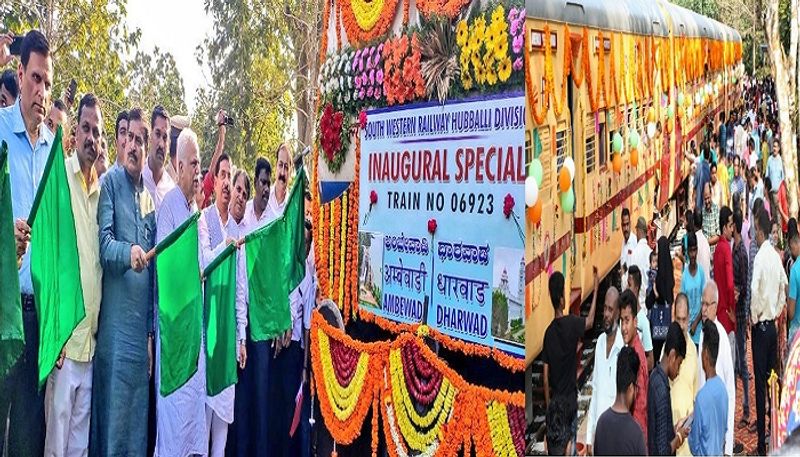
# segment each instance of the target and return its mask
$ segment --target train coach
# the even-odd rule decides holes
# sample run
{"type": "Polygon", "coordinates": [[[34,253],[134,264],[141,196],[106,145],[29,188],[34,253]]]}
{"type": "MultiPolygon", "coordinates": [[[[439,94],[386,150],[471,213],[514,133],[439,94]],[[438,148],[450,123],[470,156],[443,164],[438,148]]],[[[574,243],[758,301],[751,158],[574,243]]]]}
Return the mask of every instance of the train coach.
{"type": "Polygon", "coordinates": [[[661,214],[661,230],[667,234],[677,225],[678,203],[692,166],[684,156],[693,140],[699,144],[707,128],[715,128],[721,112],[726,114],[740,103],[739,80],[743,74],[741,37],[733,28],[663,0],[527,0],[526,129],[528,176],[526,183],[527,220],[526,255],[526,361],[529,365],[540,353],[545,330],[554,317],[547,286],[549,275],[560,270],[567,280],[566,308],[575,310],[592,292],[592,267],[596,265],[602,278],[618,266],[622,244],[621,213],[624,207],[630,211],[633,226],[640,215],[650,221],[655,211],[661,214]]]}

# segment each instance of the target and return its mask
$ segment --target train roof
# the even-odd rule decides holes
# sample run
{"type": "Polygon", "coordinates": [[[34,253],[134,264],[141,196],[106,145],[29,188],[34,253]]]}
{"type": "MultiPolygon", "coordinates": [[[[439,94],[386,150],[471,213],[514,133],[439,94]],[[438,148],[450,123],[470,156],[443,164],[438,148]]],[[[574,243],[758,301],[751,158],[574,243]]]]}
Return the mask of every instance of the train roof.
{"type": "Polygon", "coordinates": [[[527,17],[567,23],[573,25],[644,35],[667,36],[669,32],[669,21],[673,24],[674,36],[700,37],[720,40],[741,42],[741,36],[736,30],[717,21],[663,0],[526,0],[527,17]]]}

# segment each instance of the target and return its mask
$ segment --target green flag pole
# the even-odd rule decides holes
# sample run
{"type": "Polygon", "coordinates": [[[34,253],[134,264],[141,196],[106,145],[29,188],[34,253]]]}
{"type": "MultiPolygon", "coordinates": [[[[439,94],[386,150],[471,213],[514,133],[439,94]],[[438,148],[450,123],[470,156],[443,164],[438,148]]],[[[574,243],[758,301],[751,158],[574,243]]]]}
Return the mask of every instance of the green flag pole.
{"type": "Polygon", "coordinates": [[[43,172],[43,179],[39,184],[35,198],[27,220],[28,227],[32,227],[40,206],[42,197],[46,187],[46,183],[49,177],[51,168],[52,168],[54,159],[57,149],[56,145],[60,144],[62,140],[62,127],[58,126],[55,138],[43,172]]]}

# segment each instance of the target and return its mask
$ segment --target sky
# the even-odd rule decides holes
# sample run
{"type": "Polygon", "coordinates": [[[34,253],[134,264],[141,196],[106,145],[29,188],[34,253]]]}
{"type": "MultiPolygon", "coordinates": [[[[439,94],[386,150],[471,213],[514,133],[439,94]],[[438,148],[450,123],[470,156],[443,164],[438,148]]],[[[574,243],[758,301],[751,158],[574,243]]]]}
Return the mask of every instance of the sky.
{"type": "MultiPolygon", "coordinates": [[[[127,25],[131,31],[138,27],[142,32],[140,46],[142,51],[151,52],[155,46],[172,54],[183,80],[185,92],[185,100],[190,112],[194,110],[196,88],[210,86],[211,77],[207,68],[204,70],[196,63],[195,52],[196,47],[201,44],[204,38],[212,33],[212,19],[204,11],[203,0],[134,0],[127,3],[127,25]]],[[[190,114],[188,113],[172,113],[176,114],[190,114]]]]}

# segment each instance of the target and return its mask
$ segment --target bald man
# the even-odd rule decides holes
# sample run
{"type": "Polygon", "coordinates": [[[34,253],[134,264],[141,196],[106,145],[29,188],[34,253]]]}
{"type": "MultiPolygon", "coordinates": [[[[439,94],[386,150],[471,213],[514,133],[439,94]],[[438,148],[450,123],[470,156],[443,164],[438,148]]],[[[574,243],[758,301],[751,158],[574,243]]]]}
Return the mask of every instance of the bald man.
{"type": "Polygon", "coordinates": [[[617,358],[620,351],[624,346],[624,341],[619,326],[619,291],[613,286],[606,291],[603,310],[603,316],[604,334],[598,338],[595,353],[595,366],[592,383],[593,387],[592,396],[589,411],[589,419],[587,430],[586,443],[591,454],[597,422],[601,414],[607,410],[614,403],[616,396],[616,374],[617,358]]]}
{"type": "MultiPolygon", "coordinates": [[[[725,385],[728,396],[728,404],[727,427],[724,450],[725,455],[733,455],[733,447],[735,407],[736,396],[735,391],[735,378],[730,343],[728,339],[724,337],[726,333],[724,328],[717,318],[719,291],[715,281],[711,280],[707,284],[703,293],[701,314],[704,322],[711,322],[716,326],[719,336],[719,348],[715,366],[717,376],[719,376],[725,385]]],[[[697,365],[698,379],[697,387],[698,391],[702,388],[706,381],[706,375],[703,369],[702,361],[697,365]]],[[[699,349],[700,354],[703,350],[703,334],[701,333],[699,349]]]]}

